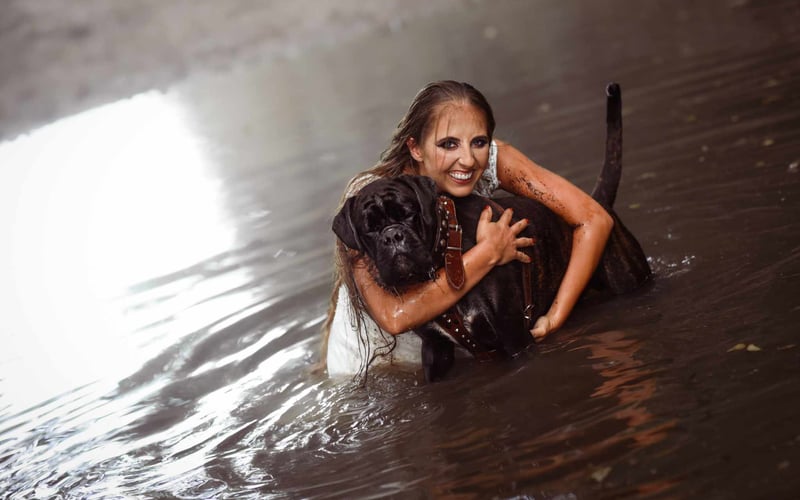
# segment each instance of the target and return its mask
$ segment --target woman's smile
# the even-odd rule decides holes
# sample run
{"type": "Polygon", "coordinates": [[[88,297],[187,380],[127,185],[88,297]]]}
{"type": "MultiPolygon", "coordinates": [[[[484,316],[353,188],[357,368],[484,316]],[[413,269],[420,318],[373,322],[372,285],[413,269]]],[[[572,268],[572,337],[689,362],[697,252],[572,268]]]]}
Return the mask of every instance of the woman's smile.
{"type": "Polygon", "coordinates": [[[457,182],[462,183],[466,182],[467,184],[473,178],[475,171],[451,171],[449,173],[450,177],[454,179],[457,182]]]}

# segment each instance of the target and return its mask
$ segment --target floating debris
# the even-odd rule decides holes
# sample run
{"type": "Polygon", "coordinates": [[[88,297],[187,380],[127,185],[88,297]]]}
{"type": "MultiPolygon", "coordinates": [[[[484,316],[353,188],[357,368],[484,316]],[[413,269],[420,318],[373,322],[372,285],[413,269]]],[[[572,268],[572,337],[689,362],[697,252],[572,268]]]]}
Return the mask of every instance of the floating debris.
{"type": "Polygon", "coordinates": [[[794,161],[788,165],[787,172],[790,173],[797,173],[799,168],[800,168],[800,161],[794,161]]]}
{"type": "Polygon", "coordinates": [[[594,470],[591,474],[591,478],[599,483],[603,482],[613,468],[605,466],[607,467],[601,467],[594,470]]]}
{"type": "Polygon", "coordinates": [[[774,139],[770,138],[765,138],[762,142],[762,146],[767,147],[771,146],[775,143],[774,139]]]}
{"type": "Polygon", "coordinates": [[[642,206],[641,205],[640,203],[632,203],[631,205],[630,203],[628,207],[631,209],[638,209],[642,206]]]}
{"type": "Polygon", "coordinates": [[[749,352],[757,352],[763,350],[756,345],[751,343],[751,344],[738,343],[731,348],[727,350],[729,352],[745,350],[749,352]]]}

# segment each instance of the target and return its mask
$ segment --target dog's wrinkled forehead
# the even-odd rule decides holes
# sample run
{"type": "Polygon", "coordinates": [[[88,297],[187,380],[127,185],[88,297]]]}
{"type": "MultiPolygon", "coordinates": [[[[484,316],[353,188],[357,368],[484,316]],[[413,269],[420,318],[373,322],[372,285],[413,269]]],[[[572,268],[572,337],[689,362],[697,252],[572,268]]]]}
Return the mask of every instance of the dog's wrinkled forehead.
{"type": "Polygon", "coordinates": [[[364,188],[359,195],[359,217],[363,218],[367,231],[374,231],[407,218],[411,212],[418,212],[420,208],[412,189],[404,184],[396,182],[376,182],[364,188]]]}

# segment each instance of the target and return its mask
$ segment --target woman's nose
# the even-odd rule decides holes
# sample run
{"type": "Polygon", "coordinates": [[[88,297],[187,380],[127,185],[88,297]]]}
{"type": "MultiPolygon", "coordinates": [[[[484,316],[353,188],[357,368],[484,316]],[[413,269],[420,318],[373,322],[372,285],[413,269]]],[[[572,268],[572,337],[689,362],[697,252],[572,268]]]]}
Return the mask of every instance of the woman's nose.
{"type": "Polygon", "coordinates": [[[474,165],[476,160],[472,151],[468,148],[464,149],[460,155],[459,164],[464,167],[470,168],[474,165]]]}

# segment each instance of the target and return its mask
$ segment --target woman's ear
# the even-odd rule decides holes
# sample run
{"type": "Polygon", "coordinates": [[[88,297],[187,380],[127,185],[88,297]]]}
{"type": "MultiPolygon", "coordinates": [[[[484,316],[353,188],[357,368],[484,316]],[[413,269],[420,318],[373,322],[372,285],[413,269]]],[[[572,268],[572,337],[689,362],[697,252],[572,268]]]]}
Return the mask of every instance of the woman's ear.
{"type": "Polygon", "coordinates": [[[422,162],[422,157],[419,145],[413,137],[409,137],[406,142],[408,148],[413,159],[418,162],[422,162]]]}

